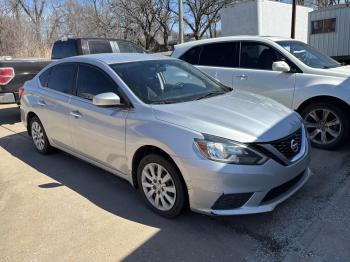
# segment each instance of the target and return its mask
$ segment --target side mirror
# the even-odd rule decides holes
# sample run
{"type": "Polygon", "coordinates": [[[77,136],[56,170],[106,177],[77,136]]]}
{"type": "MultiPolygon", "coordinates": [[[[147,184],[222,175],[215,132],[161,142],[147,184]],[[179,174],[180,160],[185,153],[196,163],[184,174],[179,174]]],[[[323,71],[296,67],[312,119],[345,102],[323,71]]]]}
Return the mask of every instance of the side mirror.
{"type": "Polygon", "coordinates": [[[97,106],[103,107],[112,106],[116,106],[121,105],[120,101],[120,97],[114,93],[110,92],[108,93],[102,93],[94,96],[93,99],[93,104],[97,106]]]}
{"type": "Polygon", "coordinates": [[[288,73],[286,72],[290,72],[290,70],[291,70],[289,65],[284,61],[277,61],[272,64],[272,70],[274,71],[288,73]]]}

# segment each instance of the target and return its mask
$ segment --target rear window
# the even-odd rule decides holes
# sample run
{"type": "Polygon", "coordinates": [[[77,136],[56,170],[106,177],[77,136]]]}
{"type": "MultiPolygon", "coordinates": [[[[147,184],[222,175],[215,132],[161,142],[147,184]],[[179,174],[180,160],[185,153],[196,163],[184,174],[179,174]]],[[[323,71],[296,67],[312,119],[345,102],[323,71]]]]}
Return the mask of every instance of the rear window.
{"type": "Polygon", "coordinates": [[[117,41],[118,46],[121,53],[142,53],[144,52],[142,48],[133,43],[125,41],[117,41]]]}
{"type": "Polygon", "coordinates": [[[189,50],[184,54],[180,57],[180,59],[189,63],[193,65],[198,65],[199,61],[199,57],[201,48],[200,46],[192,48],[189,50]]]}
{"type": "Polygon", "coordinates": [[[73,87],[74,83],[76,69],[76,65],[72,63],[65,63],[54,66],[53,68],[52,68],[48,78],[48,83],[47,87],[56,91],[57,91],[68,94],[72,94],[73,87]]]}
{"type": "Polygon", "coordinates": [[[88,43],[90,54],[107,53],[111,53],[113,52],[112,49],[110,42],[111,41],[105,40],[89,40],[88,43]]]}
{"type": "Polygon", "coordinates": [[[202,46],[202,50],[200,54],[199,65],[207,66],[228,67],[238,67],[239,63],[238,55],[239,49],[239,43],[233,42],[223,42],[221,43],[215,43],[204,45],[202,46]]]}
{"type": "Polygon", "coordinates": [[[55,42],[53,47],[52,54],[52,59],[60,59],[73,56],[77,56],[78,54],[76,43],[76,41],[72,39],[72,40],[63,41],[59,41],[55,42]]]}
{"type": "Polygon", "coordinates": [[[49,69],[48,69],[42,73],[39,77],[39,81],[40,81],[42,87],[47,87],[48,85],[48,77],[50,73],[51,69],[50,67],[49,69]]]}

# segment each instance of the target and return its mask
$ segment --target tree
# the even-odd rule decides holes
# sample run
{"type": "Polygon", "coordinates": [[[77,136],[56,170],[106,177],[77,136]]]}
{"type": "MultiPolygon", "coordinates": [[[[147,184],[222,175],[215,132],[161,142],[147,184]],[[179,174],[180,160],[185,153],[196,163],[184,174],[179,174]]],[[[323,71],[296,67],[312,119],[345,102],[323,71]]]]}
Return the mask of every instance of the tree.
{"type": "Polygon", "coordinates": [[[151,50],[156,44],[157,46],[156,36],[159,30],[160,30],[160,26],[157,20],[157,1],[153,0],[116,0],[117,2],[116,6],[120,7],[122,11],[124,23],[124,30],[128,30],[134,33],[140,31],[143,37],[143,41],[138,41],[144,46],[146,50],[151,50]]]}
{"type": "MultiPolygon", "coordinates": [[[[214,24],[217,23],[220,18],[220,12],[224,7],[233,2],[233,0],[184,0],[184,21],[193,33],[193,37],[197,40],[202,38],[207,31],[211,29],[214,24]]],[[[172,10],[178,15],[176,8],[172,10]]],[[[210,33],[213,34],[213,32],[210,33]]]]}
{"type": "Polygon", "coordinates": [[[23,8],[24,12],[28,15],[35,27],[35,32],[36,38],[39,43],[41,43],[41,25],[43,17],[45,7],[46,3],[46,0],[34,0],[29,2],[32,2],[32,5],[27,2],[28,1],[22,0],[18,0],[19,5],[23,8]]]}
{"type": "Polygon", "coordinates": [[[155,9],[156,21],[159,23],[160,29],[164,43],[164,49],[167,49],[168,47],[169,35],[170,37],[171,33],[176,21],[174,14],[171,9],[171,1],[169,0],[157,0],[155,4],[155,9]]]}

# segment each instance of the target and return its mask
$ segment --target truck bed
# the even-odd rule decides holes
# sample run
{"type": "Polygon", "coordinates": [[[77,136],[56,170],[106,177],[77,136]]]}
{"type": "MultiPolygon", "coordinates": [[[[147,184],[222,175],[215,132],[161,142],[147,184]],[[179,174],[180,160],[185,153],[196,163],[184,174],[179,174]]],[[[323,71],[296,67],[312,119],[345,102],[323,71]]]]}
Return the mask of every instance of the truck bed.
{"type": "Polygon", "coordinates": [[[14,69],[15,73],[15,77],[6,85],[0,85],[0,103],[15,103],[13,102],[19,103],[18,90],[23,84],[25,81],[30,80],[43,68],[52,61],[40,58],[4,58],[0,60],[0,68],[6,68],[10,67],[14,69]]]}

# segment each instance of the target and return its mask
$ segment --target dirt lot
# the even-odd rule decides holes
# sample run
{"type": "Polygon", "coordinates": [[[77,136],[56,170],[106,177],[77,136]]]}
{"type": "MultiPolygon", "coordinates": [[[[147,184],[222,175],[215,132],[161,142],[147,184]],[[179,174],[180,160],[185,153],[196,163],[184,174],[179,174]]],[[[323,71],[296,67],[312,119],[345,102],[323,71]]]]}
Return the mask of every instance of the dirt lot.
{"type": "MultiPolygon", "coordinates": [[[[210,217],[188,212],[175,220],[166,220],[154,214],[145,207],[136,191],[126,182],[104,171],[60,151],[48,156],[39,155],[35,150],[20,121],[18,108],[14,106],[0,106],[0,261],[183,261],[281,261],[291,252],[300,251],[299,241],[319,217],[321,212],[328,207],[332,198],[349,178],[350,146],[337,151],[331,152],[314,150],[311,167],[314,175],[302,190],[271,213],[255,215],[220,218],[210,217]]],[[[305,253],[304,261],[314,261],[310,257],[305,253]]],[[[335,258],[340,254],[334,253],[335,258]]]]}

